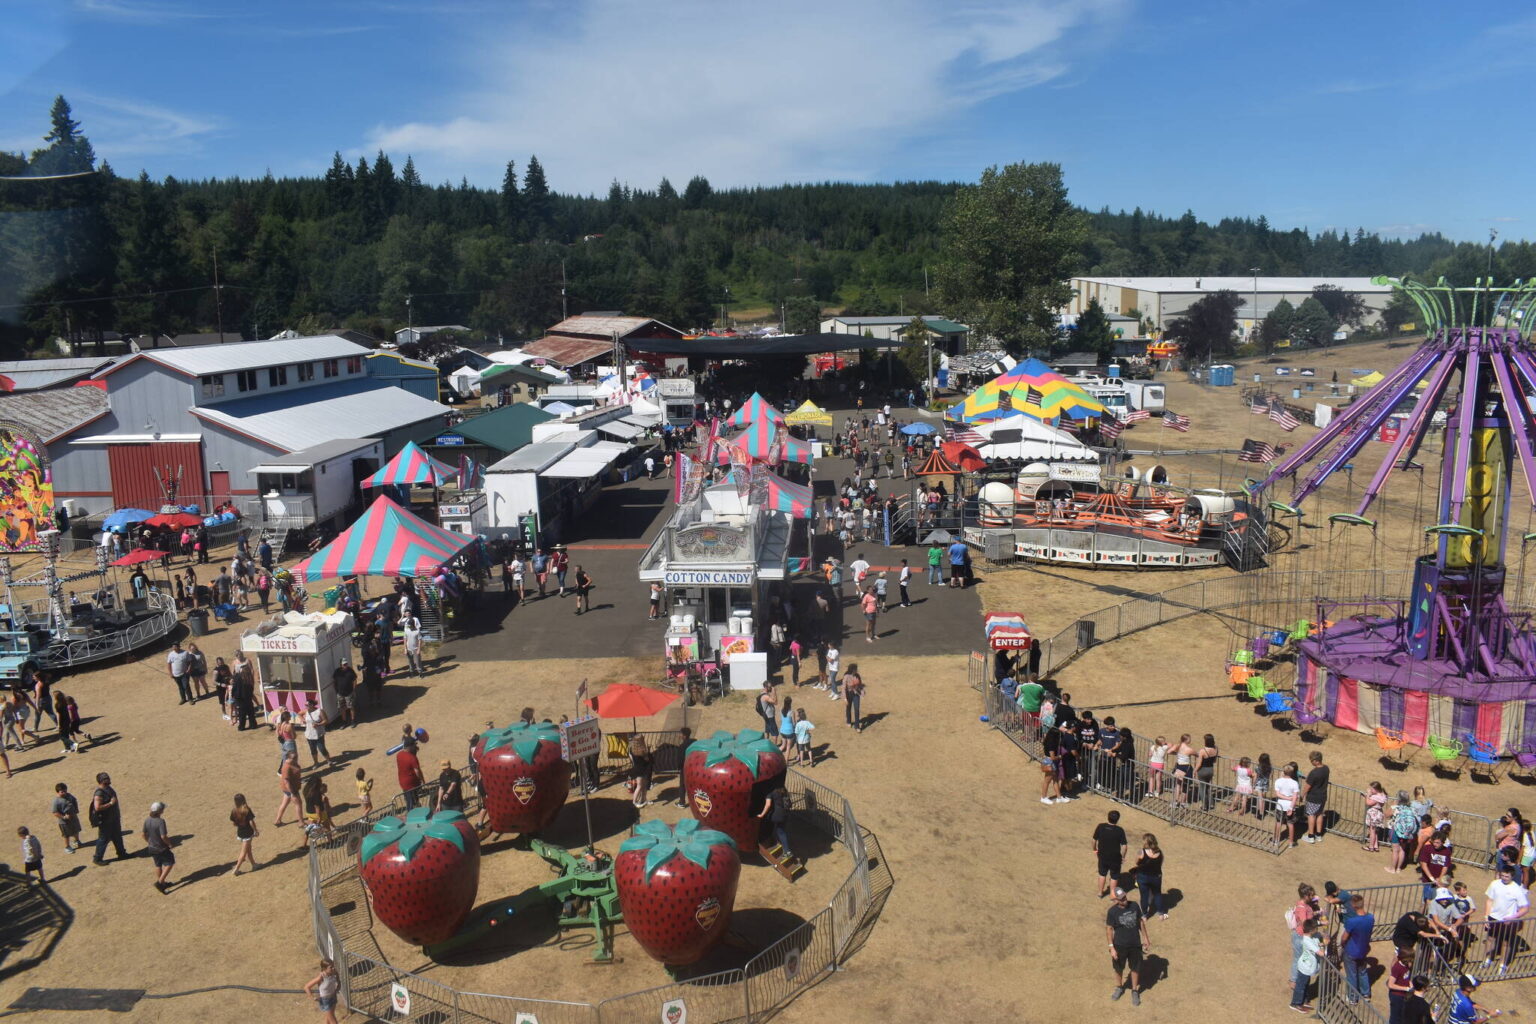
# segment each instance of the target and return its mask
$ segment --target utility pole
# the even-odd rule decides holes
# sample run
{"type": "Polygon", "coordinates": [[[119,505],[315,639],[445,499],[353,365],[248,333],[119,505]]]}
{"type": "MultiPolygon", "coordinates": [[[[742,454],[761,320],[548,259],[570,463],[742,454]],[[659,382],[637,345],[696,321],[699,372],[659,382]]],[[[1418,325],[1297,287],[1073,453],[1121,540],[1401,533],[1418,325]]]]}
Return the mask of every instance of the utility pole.
{"type": "Polygon", "coordinates": [[[217,256],[217,249],[215,245],[212,249],[212,259],[216,309],[217,327],[219,343],[223,344],[222,299],[221,294],[222,288],[219,279],[217,256]]]}
{"type": "Polygon", "coordinates": [[[1252,294],[1253,302],[1252,310],[1253,328],[1256,341],[1260,329],[1258,312],[1257,295],[1257,275],[1260,268],[1254,267],[1249,270],[1253,277],[1253,290],[1252,294]]]}
{"type": "Polygon", "coordinates": [[[924,277],[925,298],[929,296],[929,282],[928,269],[925,264],[923,269],[924,277]]]}
{"type": "Polygon", "coordinates": [[[1495,228],[1489,228],[1489,239],[1487,269],[1487,275],[1491,282],[1492,263],[1494,258],[1494,243],[1498,235],[1498,230],[1495,228]]]}
{"type": "Polygon", "coordinates": [[[561,285],[562,321],[568,318],[567,293],[566,266],[566,261],[562,257],[561,264],[561,285]]]}
{"type": "Polygon", "coordinates": [[[729,286],[723,286],[723,300],[721,306],[721,329],[725,330],[729,328],[728,309],[730,298],[729,286]]]}

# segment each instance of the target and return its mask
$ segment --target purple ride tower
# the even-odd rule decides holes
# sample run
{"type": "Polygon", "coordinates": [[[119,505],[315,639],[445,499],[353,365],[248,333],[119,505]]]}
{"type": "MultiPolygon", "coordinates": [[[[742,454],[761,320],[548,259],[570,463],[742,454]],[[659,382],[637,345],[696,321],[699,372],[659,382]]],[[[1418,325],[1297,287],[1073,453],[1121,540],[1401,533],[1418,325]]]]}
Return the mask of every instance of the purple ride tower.
{"type": "MultiPolygon", "coordinates": [[[[1495,289],[1490,279],[1462,289],[1377,277],[1401,289],[1418,305],[1430,334],[1424,345],[1252,489],[1255,498],[1289,477],[1295,487],[1288,503],[1272,502],[1272,507],[1292,513],[1335,472],[1344,468],[1391,415],[1403,416],[1400,432],[1352,512],[1330,516],[1333,521],[1375,527],[1366,516],[1394,471],[1410,469],[1440,406],[1448,408],[1435,523],[1426,529],[1426,552],[1415,560],[1410,598],[1319,599],[1313,628],[1297,649],[1296,702],[1303,710],[1337,726],[1369,733],[1382,726],[1418,746],[1475,751],[1485,758],[1536,750],[1536,644],[1529,615],[1505,604],[1513,463],[1518,461],[1528,495],[1536,493],[1532,398],[1536,391],[1536,350],[1524,333],[1536,319],[1536,282],[1495,289]],[[1404,416],[1402,409],[1422,382],[1423,394],[1404,416]]],[[[1521,550],[1536,535],[1515,536],[1521,550]]]]}

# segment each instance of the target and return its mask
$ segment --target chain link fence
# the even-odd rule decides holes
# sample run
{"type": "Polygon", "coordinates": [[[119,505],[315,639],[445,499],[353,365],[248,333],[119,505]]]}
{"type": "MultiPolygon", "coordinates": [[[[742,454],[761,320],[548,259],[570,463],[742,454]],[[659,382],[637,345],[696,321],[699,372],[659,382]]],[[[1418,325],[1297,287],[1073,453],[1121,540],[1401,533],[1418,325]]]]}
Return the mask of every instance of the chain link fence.
{"type": "MultiPolygon", "coordinates": [[[[461,991],[391,965],[372,936],[372,918],[365,889],[357,869],[357,852],[363,836],[383,817],[403,815],[412,805],[430,806],[436,788],[429,785],[395,797],[371,813],[312,840],[309,851],[309,889],[312,926],[318,951],[339,965],[343,1005],[367,1017],[418,1024],[522,1024],[530,1014],[542,1024],[596,1024],[664,1019],[673,1011],[693,1024],[737,1024],[765,1020],[851,956],[883,907],[894,880],[875,836],[858,825],[850,801],[821,783],[791,769],[785,778],[792,811],[791,829],[816,831],[840,845],[849,855],[851,868],[825,908],[749,960],[744,967],[589,1003],[461,991]]],[[[657,770],[680,770],[683,747],[679,733],[646,733],[654,751],[674,749],[676,765],[658,763],[657,770]]],[[[466,778],[467,816],[480,810],[473,775],[466,778]]]]}

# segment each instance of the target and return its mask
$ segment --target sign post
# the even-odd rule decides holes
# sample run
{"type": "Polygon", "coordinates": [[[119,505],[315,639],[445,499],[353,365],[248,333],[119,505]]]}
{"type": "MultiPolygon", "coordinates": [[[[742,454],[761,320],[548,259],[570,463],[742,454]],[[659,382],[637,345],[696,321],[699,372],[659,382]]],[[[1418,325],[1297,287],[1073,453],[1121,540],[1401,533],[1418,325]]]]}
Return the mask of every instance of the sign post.
{"type": "Polygon", "coordinates": [[[597,780],[589,778],[588,760],[600,754],[602,743],[602,734],[599,719],[589,714],[583,716],[581,704],[588,691],[588,681],[584,678],[578,686],[576,692],[576,720],[560,723],[562,758],[569,763],[574,761],[578,767],[578,777],[581,783],[583,804],[588,837],[587,853],[592,853],[595,847],[590,809],[590,796],[597,780]]]}

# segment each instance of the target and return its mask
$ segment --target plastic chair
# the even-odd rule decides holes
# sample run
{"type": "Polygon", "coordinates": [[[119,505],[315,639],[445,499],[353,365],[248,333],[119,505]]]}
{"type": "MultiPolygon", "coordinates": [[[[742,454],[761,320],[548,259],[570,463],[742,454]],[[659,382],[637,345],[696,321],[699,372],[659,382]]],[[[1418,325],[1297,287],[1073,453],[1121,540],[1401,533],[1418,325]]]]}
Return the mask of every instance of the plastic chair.
{"type": "Polygon", "coordinates": [[[1294,623],[1290,630],[1288,637],[1288,641],[1300,641],[1306,639],[1312,626],[1311,620],[1302,619],[1294,623]]]}
{"type": "Polygon", "coordinates": [[[1288,694],[1270,691],[1264,695],[1264,714],[1286,713],[1293,710],[1295,706],[1294,698],[1288,694]]]}
{"type": "Polygon", "coordinates": [[[1269,638],[1271,645],[1277,648],[1283,647],[1289,638],[1289,633],[1285,630],[1273,630],[1266,634],[1269,638]]]}
{"type": "Polygon", "coordinates": [[[1270,689],[1268,682],[1262,675],[1255,674],[1249,677],[1246,682],[1247,694],[1250,699],[1256,702],[1263,702],[1270,689]]]}
{"type": "Polygon", "coordinates": [[[1321,727],[1328,724],[1321,714],[1317,710],[1297,701],[1290,714],[1290,719],[1301,735],[1305,736],[1309,732],[1321,738],[1321,727]]]}
{"type": "Polygon", "coordinates": [[[1247,679],[1255,673],[1253,669],[1239,665],[1231,665],[1228,670],[1230,686],[1236,689],[1246,689],[1247,679]]]}
{"type": "Polygon", "coordinates": [[[1411,759],[1411,753],[1408,749],[1407,743],[1401,731],[1393,730],[1378,726],[1374,731],[1376,739],[1384,760],[1404,767],[1411,759]]]}
{"type": "Polygon", "coordinates": [[[1432,735],[1427,738],[1427,744],[1434,760],[1433,769],[1446,771],[1456,775],[1461,773],[1464,754],[1461,742],[1432,735]]]}
{"type": "Polygon", "coordinates": [[[1499,775],[1504,766],[1497,748],[1479,741],[1469,733],[1465,738],[1469,772],[1475,778],[1479,776],[1485,777],[1495,784],[1499,782],[1499,775]]]}
{"type": "Polygon", "coordinates": [[[1528,779],[1536,779],[1536,743],[1528,742],[1513,752],[1513,763],[1509,770],[1511,777],[1517,773],[1528,779]]]}
{"type": "Polygon", "coordinates": [[[1230,659],[1230,663],[1235,665],[1248,666],[1253,665],[1254,657],[1252,650],[1243,649],[1245,650],[1234,651],[1230,659]]]}

